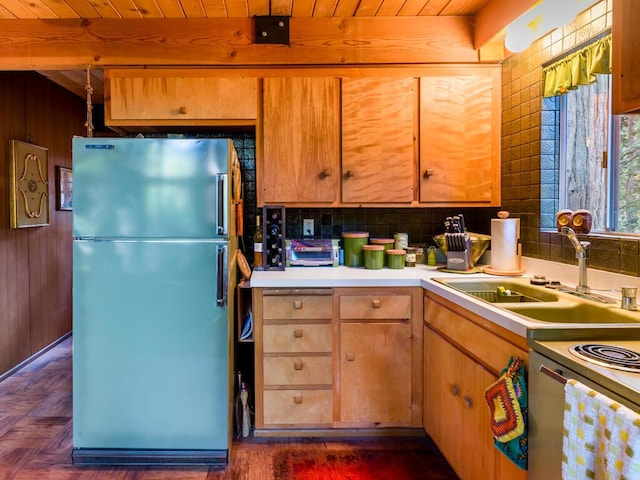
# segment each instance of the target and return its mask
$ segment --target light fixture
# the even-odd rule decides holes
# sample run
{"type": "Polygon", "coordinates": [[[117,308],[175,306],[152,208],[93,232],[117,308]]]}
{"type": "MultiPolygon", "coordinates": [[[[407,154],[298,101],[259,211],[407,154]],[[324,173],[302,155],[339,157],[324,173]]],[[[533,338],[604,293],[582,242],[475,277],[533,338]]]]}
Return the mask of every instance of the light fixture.
{"type": "Polygon", "coordinates": [[[563,0],[559,2],[555,0],[539,0],[534,6],[511,23],[506,29],[505,46],[510,52],[517,53],[526,50],[533,41],[552,31],[569,23],[581,12],[600,0],[563,0]]]}

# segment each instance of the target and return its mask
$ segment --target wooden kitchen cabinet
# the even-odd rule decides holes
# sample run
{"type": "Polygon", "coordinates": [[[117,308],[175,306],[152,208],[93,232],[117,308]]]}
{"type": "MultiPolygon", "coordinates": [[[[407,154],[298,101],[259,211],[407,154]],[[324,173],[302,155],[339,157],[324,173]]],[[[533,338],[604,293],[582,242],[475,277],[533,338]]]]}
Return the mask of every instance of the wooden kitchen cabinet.
{"type": "Polygon", "coordinates": [[[435,206],[455,205],[500,206],[500,138],[501,116],[501,74],[499,66],[471,66],[451,68],[434,68],[420,76],[420,135],[419,196],[420,203],[435,206]]]}
{"type": "Polygon", "coordinates": [[[390,204],[402,203],[409,204],[415,199],[417,116],[417,79],[410,77],[363,77],[363,78],[342,78],[342,177],[341,182],[343,203],[373,204],[377,203],[390,204]]]}
{"type": "Polygon", "coordinates": [[[300,205],[308,204],[328,206],[339,200],[340,160],[340,80],[333,77],[283,78],[264,78],[263,83],[262,147],[261,163],[258,168],[257,185],[258,205],[269,204],[300,205]]]}
{"type": "Polygon", "coordinates": [[[411,356],[412,327],[411,323],[412,297],[409,293],[388,291],[363,295],[340,294],[340,404],[340,423],[352,426],[410,426],[412,418],[411,377],[412,373],[411,356]]]}
{"type": "Polygon", "coordinates": [[[257,116],[257,78],[236,76],[221,77],[212,70],[124,69],[105,69],[105,125],[110,126],[221,126],[255,125],[257,116]]]}
{"type": "Polygon", "coordinates": [[[278,435],[285,431],[290,435],[315,433],[326,436],[339,429],[422,428],[422,288],[406,288],[254,289],[253,301],[255,348],[255,370],[256,436],[278,435]]]}
{"type": "Polygon", "coordinates": [[[640,65],[637,59],[637,47],[640,42],[640,31],[637,26],[640,19],[640,3],[635,0],[613,0],[612,45],[612,114],[637,113],[640,109],[640,65]]]}
{"type": "Polygon", "coordinates": [[[493,446],[489,410],[484,397],[484,392],[497,378],[511,356],[518,356],[528,363],[528,350],[524,339],[498,326],[435,295],[427,293],[425,297],[424,314],[424,404],[423,409],[425,429],[462,480],[522,480],[526,479],[526,472],[518,468],[493,446]]]}
{"type": "Polygon", "coordinates": [[[332,290],[328,289],[303,291],[299,290],[270,290],[256,290],[259,309],[254,313],[256,348],[256,417],[256,428],[291,427],[329,427],[333,420],[333,303],[332,290]]]}

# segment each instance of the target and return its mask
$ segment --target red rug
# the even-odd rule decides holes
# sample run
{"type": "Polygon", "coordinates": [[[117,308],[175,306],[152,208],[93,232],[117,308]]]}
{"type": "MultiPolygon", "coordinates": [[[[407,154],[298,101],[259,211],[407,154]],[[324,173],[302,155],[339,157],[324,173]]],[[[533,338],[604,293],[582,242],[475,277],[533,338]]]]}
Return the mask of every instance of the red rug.
{"type": "Polygon", "coordinates": [[[273,467],[274,479],[281,480],[454,480],[458,478],[439,452],[419,449],[358,449],[351,451],[314,450],[310,451],[288,449],[275,453],[273,467]]]}

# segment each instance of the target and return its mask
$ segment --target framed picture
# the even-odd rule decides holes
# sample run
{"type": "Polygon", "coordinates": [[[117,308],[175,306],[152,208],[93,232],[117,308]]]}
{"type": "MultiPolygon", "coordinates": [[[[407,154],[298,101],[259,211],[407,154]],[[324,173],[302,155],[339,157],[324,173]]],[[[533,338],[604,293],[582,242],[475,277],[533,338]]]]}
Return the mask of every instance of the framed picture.
{"type": "Polygon", "coordinates": [[[10,140],[11,154],[10,165],[10,228],[20,228],[49,225],[49,191],[48,168],[48,149],[17,140],[10,140]]]}
{"type": "Polygon", "coordinates": [[[72,210],[73,202],[73,176],[72,169],[60,166],[56,166],[56,206],[57,210],[72,210]]]}

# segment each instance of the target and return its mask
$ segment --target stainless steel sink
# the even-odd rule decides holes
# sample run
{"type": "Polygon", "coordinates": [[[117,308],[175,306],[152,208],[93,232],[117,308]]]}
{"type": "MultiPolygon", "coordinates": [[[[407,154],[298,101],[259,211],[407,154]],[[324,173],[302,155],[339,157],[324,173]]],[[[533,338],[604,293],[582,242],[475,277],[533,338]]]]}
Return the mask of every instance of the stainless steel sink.
{"type": "Polygon", "coordinates": [[[551,323],[611,324],[626,323],[640,323],[640,314],[637,312],[627,312],[621,309],[599,306],[584,301],[579,303],[563,303],[559,305],[540,304],[533,306],[504,306],[505,309],[535,320],[551,323]]]}

